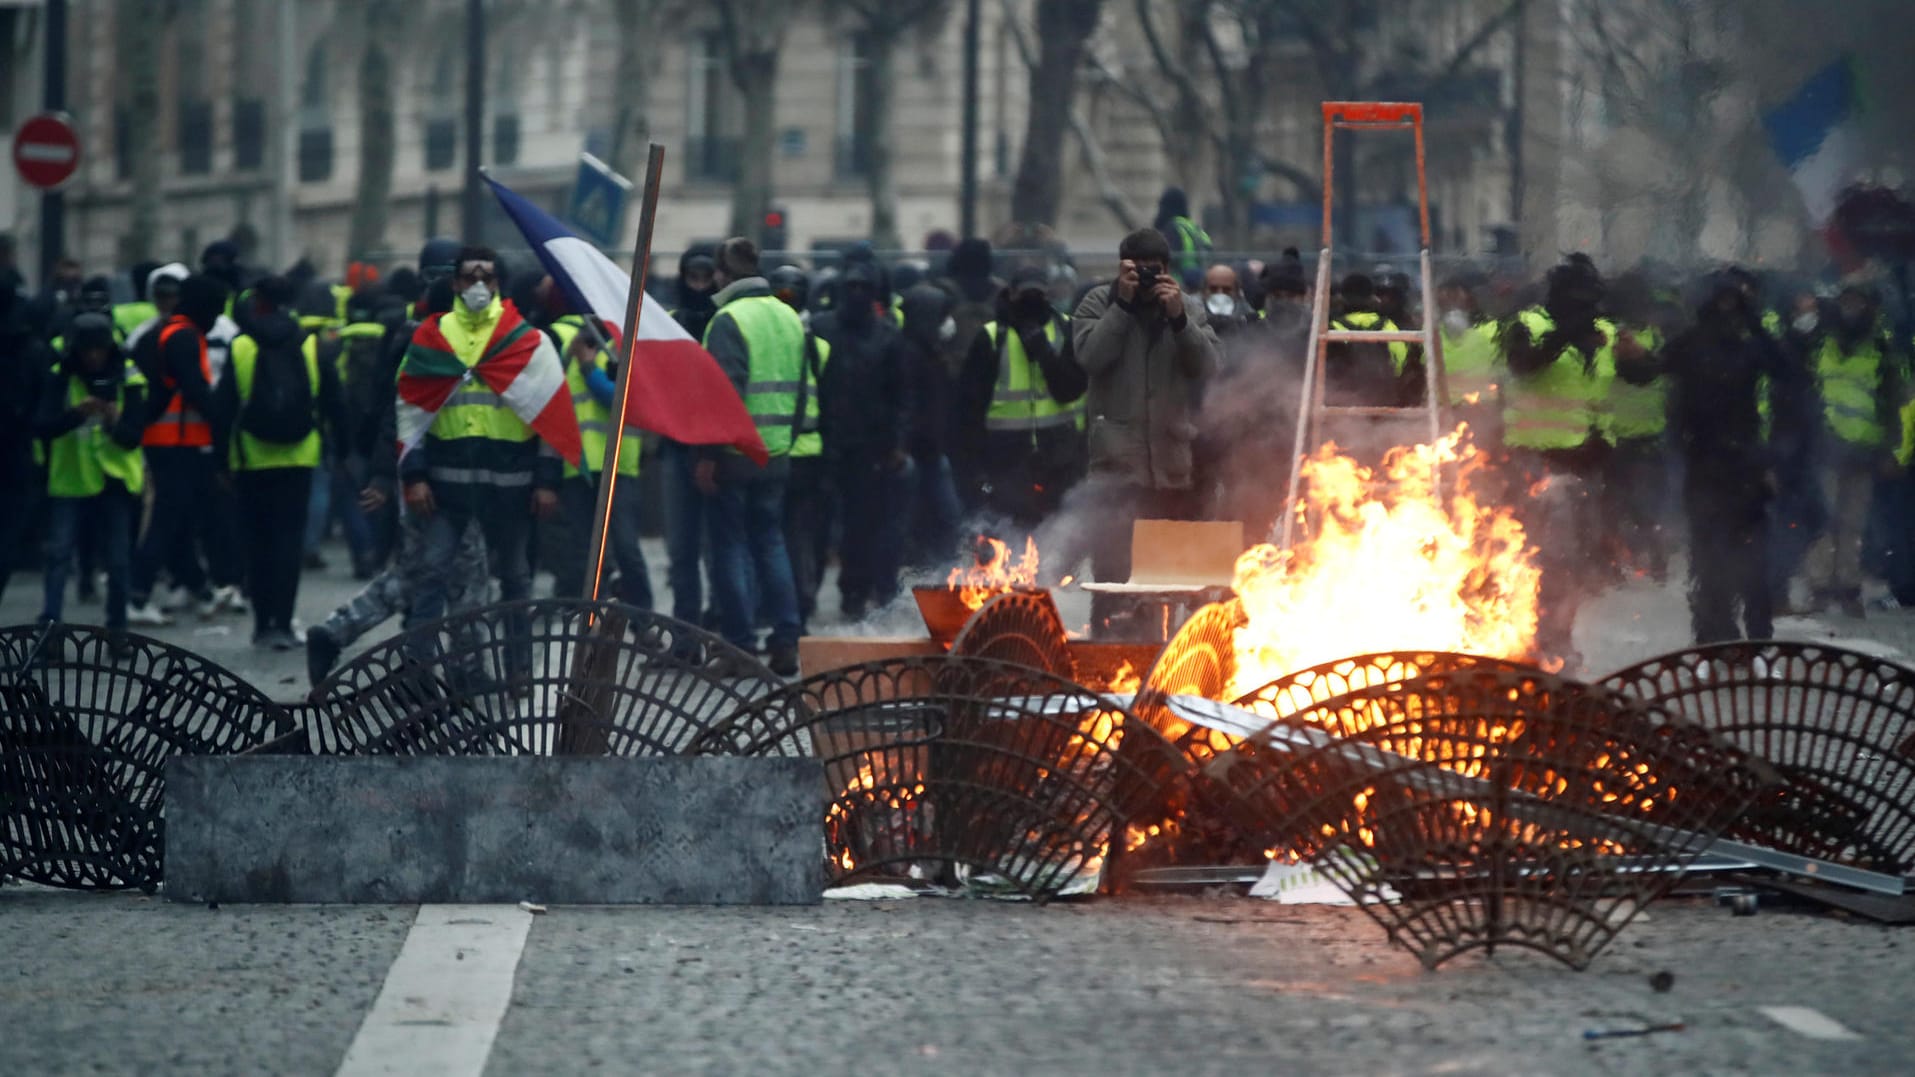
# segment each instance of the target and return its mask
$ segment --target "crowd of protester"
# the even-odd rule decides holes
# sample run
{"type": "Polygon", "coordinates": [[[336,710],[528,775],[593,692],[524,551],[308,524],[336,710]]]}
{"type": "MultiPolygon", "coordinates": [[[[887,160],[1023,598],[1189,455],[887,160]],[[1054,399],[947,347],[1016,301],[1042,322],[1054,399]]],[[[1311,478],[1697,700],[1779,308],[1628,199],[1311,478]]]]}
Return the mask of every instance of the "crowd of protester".
{"type": "MultiPolygon", "coordinates": [[[[581,315],[533,262],[509,267],[496,252],[435,238],[412,266],[354,265],[335,283],[305,264],[271,276],[248,270],[231,242],[209,245],[199,263],[133,266],[119,283],[66,262],[38,294],[0,286],[0,451],[12,510],[0,517],[0,574],[39,562],[47,621],[69,617],[68,586],[114,630],[249,612],[259,647],[305,650],[315,680],[358,638],[395,615],[414,625],[497,597],[530,597],[536,567],[551,571],[557,595],[582,595],[618,358],[618,328],[581,315]],[[572,464],[501,389],[470,371],[502,348],[563,371],[585,449],[572,464]],[[292,618],[302,570],[321,567],[319,542],[336,525],[364,591],[310,628],[292,618]],[[423,414],[403,386],[449,372],[465,376],[423,414]]],[[[1127,579],[1134,518],[1240,519],[1260,538],[1282,514],[1308,354],[1316,273],[1293,249],[1265,261],[1218,262],[1177,197],[1166,196],[1161,220],[1122,239],[1114,278],[1079,286],[1067,258],[962,240],[928,260],[890,262],[857,247],[815,267],[767,259],[745,238],[687,250],[664,285],[673,317],[716,358],[757,425],[771,460],[648,436],[622,462],[608,522],[606,594],[646,608],[655,602],[639,533],[662,508],[673,616],[708,626],[788,674],[834,561],[839,611],[850,620],[891,603],[911,570],[947,570],[980,534],[1018,541],[1076,505],[1099,514],[1084,551],[1098,580],[1127,579]]],[[[1908,330],[1872,283],[1758,276],[1734,267],[1689,276],[1649,264],[1618,271],[1574,254],[1533,282],[1451,265],[1429,295],[1387,264],[1336,277],[1324,307],[1332,329],[1436,329],[1442,365],[1405,341],[1330,344],[1324,366],[1326,404],[1418,408],[1432,396],[1469,427],[1497,488],[1521,513],[1545,567],[1541,647],[1573,662],[1569,630],[1581,601],[1629,572],[1663,580],[1685,550],[1696,639],[1768,638],[1778,613],[1817,609],[1865,617],[1864,581],[1885,579],[1891,605],[1915,602],[1915,406],[1909,405],[1908,330]]],[[[1097,612],[1106,629],[1125,616],[1116,603],[1097,612]]]]}

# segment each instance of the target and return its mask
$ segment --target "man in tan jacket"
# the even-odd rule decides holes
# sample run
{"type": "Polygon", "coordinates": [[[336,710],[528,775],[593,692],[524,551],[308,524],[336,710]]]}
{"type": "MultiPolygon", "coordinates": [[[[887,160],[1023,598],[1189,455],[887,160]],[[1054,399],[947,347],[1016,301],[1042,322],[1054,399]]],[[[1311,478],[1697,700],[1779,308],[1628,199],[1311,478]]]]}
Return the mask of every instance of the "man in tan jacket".
{"type": "MultiPolygon", "coordinates": [[[[1125,237],[1119,247],[1120,271],[1115,283],[1092,289],[1080,302],[1072,321],[1075,358],[1088,376],[1087,404],[1090,459],[1086,502],[1101,514],[1091,558],[1098,581],[1122,582],[1130,576],[1132,522],[1137,519],[1193,519],[1203,507],[1195,479],[1192,449],[1203,385],[1216,369],[1218,346],[1201,303],[1183,293],[1169,266],[1170,252],[1161,232],[1144,228],[1125,237]]],[[[1110,602],[1096,600],[1092,620],[1103,627],[1117,610],[1110,602]]]]}

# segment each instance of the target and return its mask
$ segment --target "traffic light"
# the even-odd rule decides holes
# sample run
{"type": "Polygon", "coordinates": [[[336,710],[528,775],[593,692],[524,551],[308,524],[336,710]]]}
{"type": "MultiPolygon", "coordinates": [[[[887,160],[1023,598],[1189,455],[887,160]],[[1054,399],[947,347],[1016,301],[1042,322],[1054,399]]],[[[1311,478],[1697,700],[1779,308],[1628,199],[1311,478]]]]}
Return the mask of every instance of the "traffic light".
{"type": "Polygon", "coordinates": [[[788,241],[787,216],[784,208],[775,206],[766,210],[761,220],[760,250],[782,252],[789,250],[788,241]]]}

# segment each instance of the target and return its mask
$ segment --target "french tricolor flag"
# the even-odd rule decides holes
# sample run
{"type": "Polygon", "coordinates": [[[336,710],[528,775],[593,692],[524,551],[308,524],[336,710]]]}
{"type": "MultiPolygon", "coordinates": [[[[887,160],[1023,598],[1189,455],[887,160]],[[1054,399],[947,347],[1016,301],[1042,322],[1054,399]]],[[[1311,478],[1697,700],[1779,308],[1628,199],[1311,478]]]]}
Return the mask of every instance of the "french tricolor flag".
{"type": "MultiPolygon", "coordinates": [[[[638,328],[628,352],[627,427],[648,430],[688,445],[725,445],[733,447],[763,466],[769,457],[753,421],[733,385],[715,359],[650,295],[645,293],[638,328]]],[[[632,285],[630,275],[543,210],[488,176],[486,182],[574,310],[622,326],[632,285]]]]}
{"type": "Polygon", "coordinates": [[[1841,193],[1856,177],[1862,145],[1856,122],[1861,102],[1853,60],[1847,56],[1815,72],[1792,96],[1765,114],[1763,120],[1770,142],[1802,194],[1811,217],[1818,226],[1829,222],[1841,193]]]}

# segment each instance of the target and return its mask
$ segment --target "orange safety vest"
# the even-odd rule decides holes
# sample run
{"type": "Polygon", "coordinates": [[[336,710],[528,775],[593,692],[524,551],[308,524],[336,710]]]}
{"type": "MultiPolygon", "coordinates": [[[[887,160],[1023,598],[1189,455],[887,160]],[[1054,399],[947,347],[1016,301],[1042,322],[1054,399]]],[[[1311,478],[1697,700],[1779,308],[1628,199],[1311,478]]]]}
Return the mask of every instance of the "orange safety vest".
{"type": "MultiPolygon", "coordinates": [[[[149,447],[210,447],[212,443],[212,427],[203,416],[187,406],[175,380],[169,376],[164,379],[163,386],[172,391],[172,396],[160,419],[149,425],[142,438],[142,445],[149,447]]],[[[164,351],[171,336],[181,330],[192,329],[198,342],[200,367],[203,377],[210,389],[212,378],[205,338],[187,317],[174,314],[160,330],[158,345],[163,362],[164,351]]]]}

